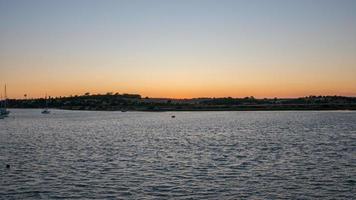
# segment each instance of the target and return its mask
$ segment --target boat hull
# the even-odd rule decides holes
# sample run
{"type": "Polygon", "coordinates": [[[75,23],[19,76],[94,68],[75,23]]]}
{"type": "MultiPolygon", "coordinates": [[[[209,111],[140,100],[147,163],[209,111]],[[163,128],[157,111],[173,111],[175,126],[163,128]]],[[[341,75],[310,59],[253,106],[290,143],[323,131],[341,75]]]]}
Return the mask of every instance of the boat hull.
{"type": "Polygon", "coordinates": [[[44,110],[40,113],[45,114],[50,114],[50,111],[48,110],[44,110]]]}

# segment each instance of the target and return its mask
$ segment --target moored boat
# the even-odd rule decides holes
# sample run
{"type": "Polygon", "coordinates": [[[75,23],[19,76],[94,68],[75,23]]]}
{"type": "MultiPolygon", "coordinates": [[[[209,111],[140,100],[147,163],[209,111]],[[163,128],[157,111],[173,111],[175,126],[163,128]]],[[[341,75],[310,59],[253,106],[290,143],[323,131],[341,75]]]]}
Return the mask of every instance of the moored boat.
{"type": "Polygon", "coordinates": [[[5,91],[4,95],[4,99],[1,101],[0,108],[0,118],[8,117],[10,113],[9,109],[8,111],[7,108],[7,95],[6,86],[5,84],[4,93],[5,91]]]}
{"type": "Polygon", "coordinates": [[[44,109],[43,109],[41,113],[44,114],[50,114],[50,110],[48,108],[47,93],[45,98],[46,104],[44,109]]]}

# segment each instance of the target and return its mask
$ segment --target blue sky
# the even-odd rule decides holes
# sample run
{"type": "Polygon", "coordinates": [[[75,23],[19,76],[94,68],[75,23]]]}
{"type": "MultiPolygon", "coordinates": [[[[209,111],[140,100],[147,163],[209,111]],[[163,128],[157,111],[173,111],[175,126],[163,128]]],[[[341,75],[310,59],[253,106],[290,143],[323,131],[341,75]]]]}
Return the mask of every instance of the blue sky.
{"type": "Polygon", "coordinates": [[[96,92],[115,91],[142,93],[151,96],[192,97],[197,96],[242,96],[246,95],[265,96],[295,96],[313,94],[327,94],[356,95],[356,1],[350,0],[251,0],[247,1],[219,0],[173,0],[169,1],[159,0],[142,1],[130,0],[123,1],[117,0],[63,0],[59,1],[49,0],[0,0],[0,66],[1,82],[8,82],[14,96],[18,97],[25,93],[29,93],[39,97],[45,90],[57,95],[66,95],[88,91],[96,92]]]}

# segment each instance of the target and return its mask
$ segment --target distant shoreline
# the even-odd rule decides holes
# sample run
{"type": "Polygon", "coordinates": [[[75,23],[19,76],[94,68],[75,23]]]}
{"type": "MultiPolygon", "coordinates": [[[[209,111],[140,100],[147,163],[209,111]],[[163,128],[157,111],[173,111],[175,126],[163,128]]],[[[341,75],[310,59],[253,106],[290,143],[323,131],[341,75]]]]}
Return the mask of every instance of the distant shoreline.
{"type": "MultiPolygon", "coordinates": [[[[162,109],[150,110],[146,109],[138,110],[128,110],[122,111],[123,110],[102,109],[89,109],[57,108],[48,108],[51,109],[57,110],[74,111],[98,111],[119,112],[201,112],[228,111],[226,112],[233,111],[356,111],[356,104],[355,107],[349,108],[265,108],[253,109],[249,108],[219,109],[162,109]]],[[[19,108],[13,107],[9,109],[42,109],[40,108],[19,108]]]]}
{"type": "Polygon", "coordinates": [[[224,98],[205,98],[183,99],[155,98],[143,98],[137,94],[127,94],[110,93],[106,94],[91,95],[87,94],[81,96],[59,97],[51,97],[47,99],[42,98],[38,99],[7,99],[8,108],[42,108],[47,107],[52,109],[75,110],[100,111],[144,111],[153,112],[176,111],[290,111],[297,110],[304,111],[335,110],[356,110],[356,97],[330,96],[312,96],[296,98],[271,98],[257,99],[253,97],[237,98],[226,97],[224,98]]]}

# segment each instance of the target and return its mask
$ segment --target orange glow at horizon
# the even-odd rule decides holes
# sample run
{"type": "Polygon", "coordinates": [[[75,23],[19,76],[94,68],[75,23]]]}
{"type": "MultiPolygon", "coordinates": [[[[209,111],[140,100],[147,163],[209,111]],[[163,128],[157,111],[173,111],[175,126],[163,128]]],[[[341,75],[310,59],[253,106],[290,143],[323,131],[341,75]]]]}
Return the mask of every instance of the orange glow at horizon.
{"type": "Polygon", "coordinates": [[[324,83],[285,83],[275,82],[248,84],[234,84],[232,81],[230,85],[216,82],[206,83],[202,82],[198,83],[185,80],[184,82],[166,81],[151,81],[144,82],[135,85],[131,83],[117,83],[113,81],[85,83],[70,82],[53,84],[55,83],[13,82],[7,85],[9,98],[16,98],[20,99],[24,98],[24,93],[29,98],[40,98],[46,95],[53,97],[76,95],[82,95],[87,92],[91,94],[104,94],[108,92],[121,93],[139,94],[143,97],[160,98],[174,98],[179,99],[188,98],[211,97],[240,97],[253,96],[257,98],[272,98],[276,97],[283,98],[287,98],[300,97],[312,95],[329,95],[356,96],[356,92],[353,93],[349,91],[356,91],[355,84],[349,83],[346,88],[342,83],[331,83],[327,88],[324,83]]]}
{"type": "Polygon", "coordinates": [[[267,60],[262,64],[237,61],[230,63],[206,61],[202,59],[190,60],[186,58],[182,61],[175,59],[160,61],[141,62],[135,61],[127,62],[125,68],[121,67],[122,63],[117,62],[116,60],[100,59],[81,60],[77,59],[71,61],[67,59],[55,60],[51,59],[38,61],[29,68],[25,60],[3,60],[9,66],[17,66],[18,70],[5,69],[6,74],[2,77],[16,77],[16,79],[7,78],[1,84],[8,83],[8,98],[23,98],[26,93],[28,98],[35,98],[44,97],[46,93],[52,97],[76,95],[81,95],[87,92],[94,94],[111,92],[140,94],[144,97],[166,98],[231,97],[240,97],[253,96],[257,98],[290,97],[297,97],[313,95],[331,95],[356,96],[356,71],[352,67],[353,63],[334,62],[317,64],[314,68],[309,67],[308,63],[298,62],[293,65],[287,62],[267,60]],[[104,64],[108,66],[104,70],[100,66],[104,64]],[[339,68],[332,68],[336,64],[339,68]]]}
{"type": "Polygon", "coordinates": [[[237,62],[233,64],[222,64],[199,60],[191,60],[187,58],[182,61],[175,59],[158,62],[154,61],[143,63],[132,61],[124,68],[115,60],[106,60],[108,66],[104,70],[100,67],[104,61],[82,60],[69,61],[65,59],[57,61],[50,60],[38,62],[33,67],[27,68],[25,62],[18,59],[14,61],[8,61],[9,66],[18,66],[18,70],[5,69],[4,80],[1,84],[8,83],[8,98],[23,98],[26,93],[28,98],[44,97],[46,93],[50,96],[60,96],[81,95],[87,92],[92,94],[112,92],[140,94],[144,97],[190,98],[205,97],[239,97],[254,96],[258,98],[271,97],[297,97],[313,95],[331,95],[356,96],[356,71],[351,67],[353,63],[325,63],[321,66],[310,68],[307,63],[292,64],[284,62],[267,61],[263,64],[259,63],[237,62]],[[51,67],[47,67],[47,63],[51,63],[51,67]],[[332,68],[336,64],[339,68],[332,68]],[[17,77],[12,79],[6,77],[17,77]]]}

